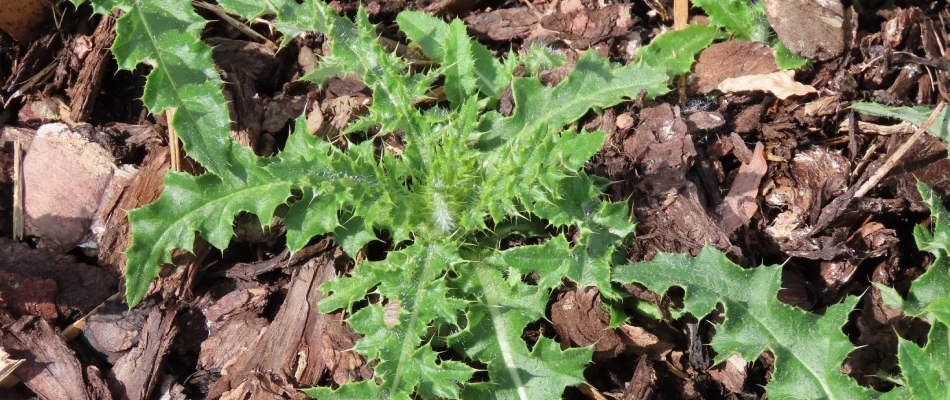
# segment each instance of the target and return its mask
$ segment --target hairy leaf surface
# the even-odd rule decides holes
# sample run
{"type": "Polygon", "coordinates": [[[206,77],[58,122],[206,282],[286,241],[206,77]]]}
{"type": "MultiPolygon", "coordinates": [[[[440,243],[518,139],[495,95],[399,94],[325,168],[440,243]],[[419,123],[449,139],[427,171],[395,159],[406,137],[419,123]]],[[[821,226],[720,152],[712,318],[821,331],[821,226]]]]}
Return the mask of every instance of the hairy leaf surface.
{"type": "Polygon", "coordinates": [[[934,323],[928,336],[928,343],[922,348],[910,341],[899,337],[898,352],[898,359],[906,386],[907,391],[912,399],[946,399],[950,398],[950,346],[950,331],[943,321],[934,323]]]}

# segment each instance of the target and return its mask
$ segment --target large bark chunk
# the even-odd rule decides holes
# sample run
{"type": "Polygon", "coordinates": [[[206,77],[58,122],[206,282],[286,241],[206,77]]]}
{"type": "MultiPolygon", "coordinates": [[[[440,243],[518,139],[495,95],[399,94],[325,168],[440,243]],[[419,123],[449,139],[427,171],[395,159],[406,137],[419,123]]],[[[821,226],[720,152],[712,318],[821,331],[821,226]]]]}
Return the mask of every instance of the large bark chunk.
{"type": "Polygon", "coordinates": [[[840,0],[764,0],[763,4],[765,8],[769,21],[782,43],[793,52],[808,58],[825,61],[842,54],[844,50],[844,11],[840,0]]]}

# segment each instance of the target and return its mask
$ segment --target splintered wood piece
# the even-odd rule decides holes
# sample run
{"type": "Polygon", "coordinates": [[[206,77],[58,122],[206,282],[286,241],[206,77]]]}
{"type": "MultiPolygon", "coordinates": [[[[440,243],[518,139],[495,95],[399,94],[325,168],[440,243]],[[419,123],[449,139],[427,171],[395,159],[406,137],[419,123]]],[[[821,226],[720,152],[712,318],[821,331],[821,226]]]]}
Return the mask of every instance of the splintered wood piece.
{"type": "Polygon", "coordinates": [[[108,391],[97,369],[90,367],[84,370],[74,353],[66,344],[64,338],[55,331],[41,318],[26,316],[16,320],[4,312],[0,311],[0,346],[6,349],[12,358],[25,360],[12,374],[21,381],[40,398],[51,399],[87,399],[108,398],[108,391]]]}
{"type": "Polygon", "coordinates": [[[0,389],[7,389],[13,386],[18,380],[14,377],[11,379],[7,379],[19,365],[20,366],[25,360],[21,359],[12,359],[9,354],[2,348],[0,348],[0,389]]]}
{"type": "MultiPolygon", "coordinates": [[[[104,16],[90,38],[82,37],[82,43],[91,44],[91,48],[82,50],[82,65],[75,83],[67,89],[67,95],[70,99],[70,119],[75,122],[83,122],[87,120],[92,111],[100,88],[103,75],[103,69],[109,59],[108,50],[115,38],[115,25],[118,12],[104,16]]],[[[74,43],[80,43],[79,39],[74,43]]]]}
{"type": "Polygon", "coordinates": [[[239,355],[222,372],[222,376],[211,388],[208,398],[268,398],[280,395],[289,390],[292,394],[294,386],[313,386],[325,379],[323,375],[329,375],[329,380],[337,384],[372,377],[372,372],[360,356],[350,351],[358,336],[343,323],[339,315],[326,315],[319,312],[315,305],[326,296],[318,290],[320,284],[336,276],[334,253],[325,253],[304,264],[292,278],[286,298],[274,320],[262,335],[239,355]],[[270,371],[270,378],[263,378],[258,371],[270,371]]]}
{"type": "Polygon", "coordinates": [[[22,240],[24,236],[25,225],[24,220],[23,191],[24,182],[23,179],[23,147],[19,138],[15,138],[14,143],[13,176],[14,191],[13,206],[13,236],[14,240],[22,240]]]}
{"type": "Polygon", "coordinates": [[[155,201],[163,191],[163,178],[168,167],[169,149],[163,146],[157,146],[148,153],[142,167],[124,186],[116,190],[111,199],[98,213],[94,219],[93,228],[94,232],[102,228],[102,234],[97,236],[98,253],[100,264],[118,272],[124,271],[125,265],[125,258],[124,251],[128,246],[130,238],[130,232],[127,214],[127,210],[132,210],[155,201]]]}
{"type": "Polygon", "coordinates": [[[161,368],[165,359],[178,332],[178,328],[173,324],[178,312],[178,306],[170,305],[165,307],[157,306],[152,309],[140,333],[138,344],[119,359],[108,374],[107,379],[110,388],[116,397],[135,400],[147,399],[155,388],[161,376],[161,368]]]}

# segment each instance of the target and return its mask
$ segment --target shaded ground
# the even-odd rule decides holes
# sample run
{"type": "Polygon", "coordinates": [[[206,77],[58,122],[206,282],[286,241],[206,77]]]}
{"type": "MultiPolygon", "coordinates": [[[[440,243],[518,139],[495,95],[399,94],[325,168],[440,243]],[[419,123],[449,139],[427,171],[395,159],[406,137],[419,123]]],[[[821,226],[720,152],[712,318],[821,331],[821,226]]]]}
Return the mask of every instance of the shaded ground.
{"type": "MultiPolygon", "coordinates": [[[[0,33],[0,127],[0,235],[0,347],[24,363],[15,372],[18,383],[0,398],[269,398],[302,397],[293,387],[334,384],[372,377],[372,366],[348,351],[358,337],[335,315],[322,315],[312,306],[324,296],[314,288],[354,264],[330,239],[318,240],[292,257],[284,249],[281,229],[261,232],[255,219],[238,218],[236,239],[223,254],[205,249],[178,257],[143,304],[130,312],[118,296],[128,230],[124,211],[156,199],[170,161],[165,117],[148,115],[140,103],[146,69],[119,72],[106,49],[113,38],[111,20],[68,8],[57,27],[23,45],[0,33]],[[12,241],[15,141],[25,149],[24,178],[28,228],[24,242],[12,241]]],[[[906,289],[931,261],[913,245],[912,229],[929,215],[914,186],[916,176],[950,199],[950,168],[945,143],[928,136],[872,191],[857,197],[854,192],[904,140],[914,127],[854,115],[847,107],[852,101],[873,101],[896,105],[931,105],[948,96],[950,13],[942,2],[904,1],[873,7],[860,1],[846,21],[841,49],[814,49],[818,61],[797,72],[794,80],[815,90],[783,99],[763,91],[720,94],[715,90],[724,79],[777,71],[767,46],[730,40],[706,49],[681,89],[654,101],[629,103],[584,117],[583,126],[612,134],[588,169],[615,182],[608,191],[613,200],[629,200],[639,225],[628,257],[633,261],[650,259],[658,252],[698,252],[705,243],[719,248],[744,265],[786,263],[780,299],[816,313],[848,296],[865,294],[845,331],[859,347],[841,368],[863,384],[885,391],[890,384],[873,376],[879,371],[896,373],[896,333],[922,340],[927,328],[885,309],[871,281],[906,289]]],[[[760,398],[771,371],[771,355],[765,354],[753,365],[731,360],[714,367],[708,345],[715,326],[701,321],[656,321],[637,316],[619,329],[607,330],[608,317],[595,290],[564,287],[553,293],[548,318],[525,332],[526,341],[548,334],[567,346],[595,346],[594,360],[585,373],[590,385],[566,391],[569,398],[760,398]]],[[[232,137],[266,155],[282,147],[290,120],[305,111],[314,130],[331,136],[359,113],[370,92],[358,82],[336,77],[321,89],[294,81],[318,62],[323,43],[318,35],[303,35],[278,52],[265,20],[252,23],[255,39],[201,7],[210,24],[206,32],[233,108],[232,137]]],[[[498,52],[522,50],[534,42],[560,50],[572,60],[587,47],[620,63],[672,22],[671,1],[611,3],[488,1],[398,1],[365,3],[383,38],[403,41],[392,20],[401,9],[419,9],[465,20],[472,34],[498,52]]],[[[676,303],[631,285],[629,292],[650,302],[676,303]]],[[[367,257],[378,257],[384,245],[370,244],[367,257]]],[[[340,11],[355,12],[356,3],[335,3],[340,11]]],[[[556,83],[564,71],[553,70],[544,79],[556,83]]]]}

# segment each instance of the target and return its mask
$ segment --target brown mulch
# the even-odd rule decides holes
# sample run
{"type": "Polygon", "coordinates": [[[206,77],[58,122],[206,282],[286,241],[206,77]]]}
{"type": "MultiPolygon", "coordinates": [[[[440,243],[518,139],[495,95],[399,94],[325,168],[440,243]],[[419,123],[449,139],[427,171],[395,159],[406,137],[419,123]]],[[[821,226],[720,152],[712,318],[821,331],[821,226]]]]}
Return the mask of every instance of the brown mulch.
{"type": "MultiPolygon", "coordinates": [[[[297,387],[371,379],[373,364],[350,351],[358,337],[337,314],[323,315],[313,306],[324,296],[316,287],[355,264],[330,239],[319,239],[293,256],[282,247],[281,231],[242,231],[225,252],[199,248],[194,255],[176,254],[177,267],[164,270],[153,294],[131,311],[120,296],[128,231],[125,211],[153,201],[161,193],[162,177],[170,165],[166,119],[148,114],[140,102],[147,68],[119,72],[107,49],[114,38],[114,18],[92,15],[91,9],[64,4],[64,15],[24,43],[0,32],[0,319],[0,372],[5,359],[23,360],[0,386],[0,399],[303,398],[297,387]],[[14,141],[25,146],[27,238],[12,240],[14,141]]],[[[912,229],[929,215],[913,184],[919,178],[950,199],[950,164],[945,143],[930,136],[916,144],[905,160],[865,197],[853,194],[914,129],[854,114],[846,107],[857,100],[899,105],[932,105],[948,97],[950,30],[950,11],[943,2],[903,1],[882,9],[796,7],[805,1],[764,1],[779,34],[796,41],[797,50],[821,59],[797,72],[794,79],[815,93],[782,99],[761,90],[718,94],[723,81],[778,71],[768,47],[730,39],[707,48],[681,90],[652,101],[631,102],[584,117],[584,128],[607,131],[611,138],[588,165],[589,172],[610,179],[609,196],[616,201],[628,200],[639,224],[628,254],[631,261],[650,259],[659,252],[698,252],[705,244],[717,247],[745,266],[785,263],[780,300],[817,312],[849,295],[865,295],[844,331],[859,348],[841,368],[864,385],[887,391],[891,384],[875,376],[880,371],[896,373],[896,329],[905,338],[924,338],[926,327],[884,307],[872,281],[904,289],[929,266],[929,258],[913,246],[912,229]]],[[[594,360],[585,372],[589,385],[566,391],[568,398],[761,398],[773,361],[767,352],[751,365],[733,358],[713,367],[709,342],[715,327],[706,320],[657,321],[638,315],[615,330],[596,290],[564,287],[553,292],[548,317],[524,335],[555,335],[564,346],[594,346],[594,360]]],[[[233,117],[232,138],[262,154],[275,154],[292,119],[306,112],[310,129],[331,138],[363,107],[369,89],[350,78],[332,78],[321,89],[295,80],[314,67],[324,44],[317,35],[302,36],[280,50],[249,37],[203,10],[210,21],[203,40],[212,45],[233,117]]],[[[636,49],[672,23],[672,1],[654,0],[643,2],[519,1],[398,0],[363,2],[383,37],[402,41],[393,21],[399,11],[411,9],[464,20],[472,35],[500,54],[542,43],[573,57],[588,48],[621,63],[633,59],[636,49]]],[[[630,284],[626,289],[640,299],[666,304],[671,301],[630,284]]],[[[250,26],[273,43],[280,41],[262,23],[250,26]]],[[[359,1],[333,2],[343,12],[354,13],[359,1]]]]}

